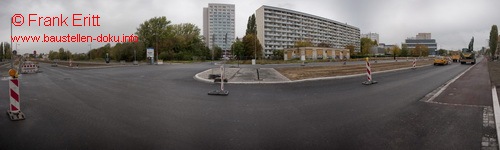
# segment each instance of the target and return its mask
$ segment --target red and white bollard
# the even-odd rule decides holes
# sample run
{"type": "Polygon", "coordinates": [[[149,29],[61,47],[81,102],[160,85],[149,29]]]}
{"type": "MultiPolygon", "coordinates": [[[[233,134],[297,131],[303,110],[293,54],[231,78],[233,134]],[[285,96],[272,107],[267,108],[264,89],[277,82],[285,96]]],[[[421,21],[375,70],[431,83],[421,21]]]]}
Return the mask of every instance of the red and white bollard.
{"type": "Polygon", "coordinates": [[[416,69],[416,57],[413,62],[413,66],[412,69],[416,69]]]}
{"type": "Polygon", "coordinates": [[[225,69],[223,65],[222,64],[220,68],[221,70],[221,89],[220,87],[221,91],[224,91],[224,79],[225,69]]]}
{"type": "Polygon", "coordinates": [[[366,68],[367,74],[366,72],[367,76],[367,81],[362,82],[362,84],[367,85],[376,84],[377,82],[378,81],[374,81],[373,82],[371,73],[371,68],[368,57],[366,59],[366,68]]]}
{"type": "Polygon", "coordinates": [[[230,91],[224,90],[224,78],[225,70],[224,65],[221,65],[220,70],[221,68],[221,78],[220,82],[221,82],[220,90],[215,90],[208,92],[208,95],[217,95],[226,96],[230,93],[228,92],[230,91]]]}
{"type": "Polygon", "coordinates": [[[20,103],[19,83],[19,80],[16,78],[12,78],[9,82],[9,86],[10,106],[8,111],[7,112],[11,120],[15,121],[16,120],[21,120],[25,119],[25,117],[24,113],[21,112],[20,103]]]}

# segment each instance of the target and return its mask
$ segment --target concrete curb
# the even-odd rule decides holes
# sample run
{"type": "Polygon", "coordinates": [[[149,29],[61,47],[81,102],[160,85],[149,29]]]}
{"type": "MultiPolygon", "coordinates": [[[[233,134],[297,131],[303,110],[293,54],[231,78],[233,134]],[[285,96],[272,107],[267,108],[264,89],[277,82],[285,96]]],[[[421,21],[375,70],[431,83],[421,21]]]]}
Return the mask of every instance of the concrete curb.
{"type": "Polygon", "coordinates": [[[196,74],[193,78],[199,81],[209,83],[214,83],[214,80],[205,79],[199,76],[202,74],[211,70],[209,69],[207,70],[206,70],[202,72],[196,74]]]}
{"type": "MultiPolygon", "coordinates": [[[[339,79],[355,77],[366,75],[366,73],[361,73],[363,74],[357,74],[341,76],[327,77],[314,78],[298,80],[290,81],[269,81],[271,82],[263,81],[243,82],[232,82],[230,81],[226,83],[228,84],[278,84],[297,83],[311,81],[330,80],[335,79],[339,79]]],[[[214,83],[213,80],[205,79],[200,77],[200,74],[204,73],[210,70],[211,69],[209,69],[195,75],[193,78],[197,79],[199,81],[210,83],[214,83]]],[[[375,74],[384,73],[397,71],[411,69],[414,67],[405,67],[407,68],[402,68],[389,70],[379,71],[372,73],[375,74]]],[[[429,66],[433,66],[431,65],[422,65],[424,66],[419,66],[415,68],[420,68],[429,66]]]]}
{"type": "MultiPolygon", "coordinates": [[[[498,99],[497,91],[495,86],[493,84],[492,89],[492,95],[493,105],[495,120],[496,129],[497,135],[497,139],[500,134],[500,107],[498,99]]],[[[497,140],[497,141],[500,146],[500,140],[497,140]]]]}

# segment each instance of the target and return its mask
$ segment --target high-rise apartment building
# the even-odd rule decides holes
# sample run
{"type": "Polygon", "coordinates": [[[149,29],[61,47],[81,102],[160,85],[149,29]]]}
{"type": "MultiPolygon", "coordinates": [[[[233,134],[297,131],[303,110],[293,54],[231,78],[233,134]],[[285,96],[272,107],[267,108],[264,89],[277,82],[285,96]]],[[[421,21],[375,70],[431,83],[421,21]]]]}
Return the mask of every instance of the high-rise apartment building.
{"type": "Polygon", "coordinates": [[[329,19],[292,10],[269,6],[261,6],[256,12],[257,36],[263,48],[263,52],[266,57],[272,55],[274,50],[281,50],[287,48],[293,48],[295,42],[301,40],[309,40],[314,44],[325,43],[334,48],[344,48],[348,45],[352,45],[355,46],[355,51],[360,51],[360,29],[350,25],[329,19]]]}
{"type": "Polygon", "coordinates": [[[378,45],[379,41],[380,43],[379,38],[379,34],[377,33],[373,33],[369,32],[371,33],[361,34],[361,38],[368,38],[372,40],[372,41],[376,41],[378,45]]]}
{"type": "MultiPolygon", "coordinates": [[[[223,55],[228,54],[229,56],[230,52],[231,46],[234,41],[235,37],[235,4],[227,4],[209,3],[207,7],[203,8],[203,34],[206,45],[208,47],[212,50],[214,46],[220,47],[223,51],[223,55]]],[[[219,55],[215,57],[220,57],[219,55]]]]}

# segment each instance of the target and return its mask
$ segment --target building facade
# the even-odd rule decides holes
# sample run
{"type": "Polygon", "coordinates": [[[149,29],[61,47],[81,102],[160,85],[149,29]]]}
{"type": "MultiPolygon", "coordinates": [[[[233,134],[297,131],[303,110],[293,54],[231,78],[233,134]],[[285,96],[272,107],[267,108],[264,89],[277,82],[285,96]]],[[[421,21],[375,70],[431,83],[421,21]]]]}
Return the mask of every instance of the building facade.
{"type": "Polygon", "coordinates": [[[207,7],[203,8],[203,34],[206,45],[208,47],[211,49],[216,46],[221,48],[223,51],[223,55],[230,55],[231,46],[235,39],[235,4],[227,4],[209,3],[207,7]]]}
{"type": "Polygon", "coordinates": [[[293,48],[296,41],[305,40],[310,40],[315,45],[322,43],[328,44],[333,48],[344,48],[348,45],[351,45],[355,46],[355,51],[360,51],[360,29],[350,25],[329,19],[296,11],[270,6],[263,6],[256,10],[256,14],[257,36],[263,49],[263,54],[266,58],[272,55],[274,50],[282,50],[288,48],[293,48]]]}
{"type": "Polygon", "coordinates": [[[416,35],[416,39],[421,39],[419,40],[424,39],[433,39],[431,37],[431,33],[419,33],[416,35]]]}
{"type": "Polygon", "coordinates": [[[379,41],[380,43],[379,38],[379,34],[377,33],[373,33],[369,32],[371,33],[361,34],[361,38],[368,38],[372,40],[372,41],[376,41],[378,45],[379,41]]]}
{"type": "Polygon", "coordinates": [[[350,59],[350,53],[348,49],[324,48],[326,47],[301,47],[299,48],[290,48],[284,49],[284,60],[290,60],[294,59],[307,60],[345,60],[350,59]]]}
{"type": "Polygon", "coordinates": [[[418,45],[425,45],[428,49],[428,55],[436,55],[437,53],[437,44],[435,39],[421,39],[413,38],[409,38],[404,41],[406,42],[401,45],[406,45],[410,50],[415,48],[418,45]]]}

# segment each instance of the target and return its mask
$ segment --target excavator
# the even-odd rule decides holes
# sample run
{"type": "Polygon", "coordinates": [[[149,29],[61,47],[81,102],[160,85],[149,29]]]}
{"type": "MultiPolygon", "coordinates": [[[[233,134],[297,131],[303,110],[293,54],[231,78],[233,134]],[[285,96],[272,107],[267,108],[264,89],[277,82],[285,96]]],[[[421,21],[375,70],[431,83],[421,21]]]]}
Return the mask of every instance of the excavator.
{"type": "Polygon", "coordinates": [[[469,44],[468,48],[464,48],[462,49],[462,53],[460,55],[460,62],[461,64],[465,64],[469,62],[471,64],[475,64],[476,62],[475,54],[473,50],[474,38],[473,36],[469,44]]]}

